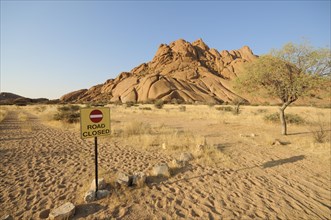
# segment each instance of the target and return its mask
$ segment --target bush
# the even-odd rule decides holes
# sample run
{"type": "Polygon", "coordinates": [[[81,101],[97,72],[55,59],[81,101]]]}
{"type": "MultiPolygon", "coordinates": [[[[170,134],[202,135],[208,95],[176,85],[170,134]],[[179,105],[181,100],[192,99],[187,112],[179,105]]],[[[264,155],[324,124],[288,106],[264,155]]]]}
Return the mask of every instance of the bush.
{"type": "Polygon", "coordinates": [[[38,106],[37,106],[33,109],[36,109],[34,110],[40,113],[44,112],[46,110],[46,106],[42,105],[38,106]]]}
{"type": "Polygon", "coordinates": [[[69,106],[64,106],[58,107],[58,111],[54,116],[54,120],[63,121],[67,123],[75,123],[79,122],[80,118],[80,111],[79,113],[80,107],[76,105],[71,105],[69,106]]]}
{"type": "MultiPolygon", "coordinates": [[[[304,119],[300,116],[296,114],[285,114],[285,118],[287,123],[301,125],[299,124],[304,124],[306,123],[304,119]]],[[[264,116],[264,120],[272,122],[279,122],[280,120],[280,118],[279,113],[273,113],[264,116]]]]}
{"type": "Polygon", "coordinates": [[[186,110],[186,106],[179,106],[179,111],[181,112],[185,112],[186,110]]]}
{"type": "Polygon", "coordinates": [[[140,122],[134,121],[132,121],[132,122],[126,125],[124,129],[124,134],[128,135],[126,136],[139,135],[146,134],[150,134],[152,129],[151,130],[151,125],[147,123],[140,122]]]}
{"type": "Polygon", "coordinates": [[[128,102],[125,103],[127,108],[128,107],[136,106],[136,103],[132,101],[128,102]]]}
{"type": "Polygon", "coordinates": [[[326,125],[324,121],[323,123],[322,121],[319,117],[319,120],[315,123],[313,124],[317,124],[317,130],[313,127],[311,130],[314,140],[317,143],[324,143],[326,141],[327,135],[326,125]]]}
{"type": "Polygon", "coordinates": [[[143,110],[152,110],[152,108],[148,107],[141,107],[138,109],[143,110]]]}
{"type": "Polygon", "coordinates": [[[221,107],[217,107],[214,109],[221,111],[229,112],[233,112],[233,108],[230,106],[219,106],[221,107]]]}
{"type": "Polygon", "coordinates": [[[156,100],[154,104],[155,108],[160,109],[162,109],[164,104],[163,100],[159,100],[161,99],[157,100],[156,100]]]}

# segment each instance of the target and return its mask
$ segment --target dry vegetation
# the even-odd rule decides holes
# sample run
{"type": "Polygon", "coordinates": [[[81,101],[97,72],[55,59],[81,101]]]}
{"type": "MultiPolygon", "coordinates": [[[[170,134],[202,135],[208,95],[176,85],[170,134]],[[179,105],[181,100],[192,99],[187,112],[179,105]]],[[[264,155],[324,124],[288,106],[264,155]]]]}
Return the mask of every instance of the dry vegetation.
{"type": "MultiPolygon", "coordinates": [[[[192,153],[195,157],[197,162],[208,165],[216,165],[220,163],[227,163],[231,166],[231,161],[227,155],[225,145],[233,146],[254,140],[256,144],[269,145],[276,139],[281,139],[298,148],[307,149],[314,152],[318,148],[328,152],[330,143],[330,109],[323,109],[311,107],[290,107],[287,111],[290,135],[284,136],[279,134],[280,127],[277,106],[242,106],[238,115],[233,112],[234,106],[178,105],[164,105],[162,109],[152,105],[109,105],[111,112],[111,125],[112,133],[110,137],[99,139],[103,143],[115,142],[125,146],[133,147],[139,150],[160,151],[166,154],[173,155],[187,151],[192,153]],[[198,145],[204,145],[203,151],[198,150],[198,145]]],[[[59,120],[57,117],[63,108],[78,108],[74,106],[69,107],[53,105],[36,105],[23,107],[11,107],[24,110],[18,116],[20,121],[26,121],[27,113],[37,115],[45,125],[65,130],[70,130],[79,133],[80,125],[77,120],[69,123],[67,119],[59,120]]],[[[6,109],[1,109],[2,119],[6,113],[6,109]]]]}
{"type": "MultiPolygon", "coordinates": [[[[190,151],[195,157],[197,162],[207,165],[217,166],[219,163],[231,165],[231,161],[227,155],[225,145],[235,146],[243,142],[248,142],[253,140],[258,144],[269,145],[276,139],[281,139],[298,148],[307,149],[312,152],[323,149],[327,153],[329,149],[330,141],[330,109],[322,109],[311,107],[290,107],[287,112],[289,121],[289,129],[290,135],[286,136],[279,135],[278,108],[270,106],[242,106],[239,116],[233,113],[233,107],[229,106],[180,105],[165,105],[161,110],[152,105],[110,105],[112,135],[108,138],[100,138],[101,143],[117,142],[124,146],[130,146],[139,150],[161,151],[166,154],[175,155],[179,152],[190,151]],[[198,145],[205,145],[203,151],[198,150],[198,145]]],[[[27,107],[30,113],[39,115],[45,124],[66,130],[79,131],[80,127],[79,123],[70,123],[54,120],[54,115],[58,114],[59,106],[35,106],[27,107]]]]}
{"type": "Polygon", "coordinates": [[[5,108],[1,107],[0,112],[0,122],[5,118],[7,111],[5,108]]]}

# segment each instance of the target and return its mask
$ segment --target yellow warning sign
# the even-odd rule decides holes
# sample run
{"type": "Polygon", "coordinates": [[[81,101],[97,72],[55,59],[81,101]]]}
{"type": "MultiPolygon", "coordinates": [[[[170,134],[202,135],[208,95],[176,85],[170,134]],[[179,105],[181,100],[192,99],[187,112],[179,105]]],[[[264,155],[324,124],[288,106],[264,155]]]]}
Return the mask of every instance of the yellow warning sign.
{"type": "Polygon", "coordinates": [[[80,112],[81,124],[81,136],[83,139],[96,137],[101,136],[105,136],[110,135],[110,109],[106,107],[97,107],[93,108],[82,108],[80,112]]]}

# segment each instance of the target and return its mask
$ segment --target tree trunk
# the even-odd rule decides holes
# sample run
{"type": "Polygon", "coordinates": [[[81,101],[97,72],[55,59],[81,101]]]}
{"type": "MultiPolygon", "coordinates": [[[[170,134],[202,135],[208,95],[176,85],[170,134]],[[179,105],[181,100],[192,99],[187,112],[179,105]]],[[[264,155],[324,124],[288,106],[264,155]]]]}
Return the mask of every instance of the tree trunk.
{"type": "Polygon", "coordinates": [[[285,110],[288,105],[287,106],[285,102],[281,108],[279,108],[280,112],[280,116],[281,128],[281,134],[283,135],[287,135],[287,126],[285,116],[285,110]]]}

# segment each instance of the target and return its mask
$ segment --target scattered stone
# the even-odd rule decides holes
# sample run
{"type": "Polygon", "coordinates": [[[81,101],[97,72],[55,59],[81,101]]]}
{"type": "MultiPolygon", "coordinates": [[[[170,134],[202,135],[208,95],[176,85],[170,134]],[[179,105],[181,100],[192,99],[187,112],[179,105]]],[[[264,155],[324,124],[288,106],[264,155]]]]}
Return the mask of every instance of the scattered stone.
{"type": "Polygon", "coordinates": [[[1,220],[13,220],[13,217],[10,215],[5,215],[1,217],[1,220]]]}
{"type": "MultiPolygon", "coordinates": [[[[104,179],[105,178],[102,178],[98,179],[98,190],[101,190],[106,188],[106,183],[104,179]]],[[[90,188],[90,190],[94,190],[95,192],[96,188],[95,180],[96,179],[92,180],[90,188]]]]}
{"type": "Polygon", "coordinates": [[[146,179],[147,178],[145,173],[143,172],[136,172],[133,174],[132,183],[132,184],[137,186],[138,187],[143,187],[145,185],[146,179]]]}
{"type": "Polygon", "coordinates": [[[181,168],[187,165],[187,162],[178,160],[177,159],[173,159],[170,163],[170,165],[169,163],[170,168],[175,169],[181,168]]]}
{"type": "Polygon", "coordinates": [[[86,192],[84,196],[84,200],[87,204],[88,203],[92,202],[96,200],[95,195],[95,190],[90,190],[86,192]]]}
{"type": "Polygon", "coordinates": [[[163,143],[162,145],[162,149],[166,150],[167,149],[166,144],[167,143],[163,143]]]}
{"type": "MultiPolygon", "coordinates": [[[[106,190],[98,190],[97,193],[97,199],[101,199],[106,197],[110,195],[110,191],[106,190]]],[[[94,193],[95,195],[95,192],[94,193]]]]}
{"type": "Polygon", "coordinates": [[[281,145],[285,145],[286,144],[278,139],[274,139],[276,140],[271,144],[277,146],[281,145]]]}
{"type": "Polygon", "coordinates": [[[185,153],[181,153],[179,160],[180,161],[188,162],[189,161],[193,159],[193,158],[192,154],[188,152],[183,152],[185,153]]]}
{"type": "Polygon", "coordinates": [[[86,192],[84,197],[84,201],[87,203],[89,203],[95,201],[95,200],[104,198],[110,195],[110,191],[106,190],[98,190],[97,193],[97,197],[95,197],[95,190],[90,190],[86,192]]]}
{"type": "Polygon", "coordinates": [[[249,134],[239,134],[240,137],[256,137],[257,135],[253,133],[249,134]]]}
{"type": "Polygon", "coordinates": [[[68,202],[63,205],[52,210],[49,215],[49,219],[52,220],[66,220],[73,216],[74,216],[75,212],[75,205],[70,202],[68,202]]]}
{"type": "Polygon", "coordinates": [[[119,172],[117,178],[116,182],[120,184],[121,185],[131,186],[132,184],[132,176],[129,175],[125,173],[121,172],[119,172]]]}
{"type": "Polygon", "coordinates": [[[152,170],[152,175],[155,176],[161,176],[170,177],[170,174],[168,165],[165,163],[160,163],[162,164],[155,165],[152,170]]]}

